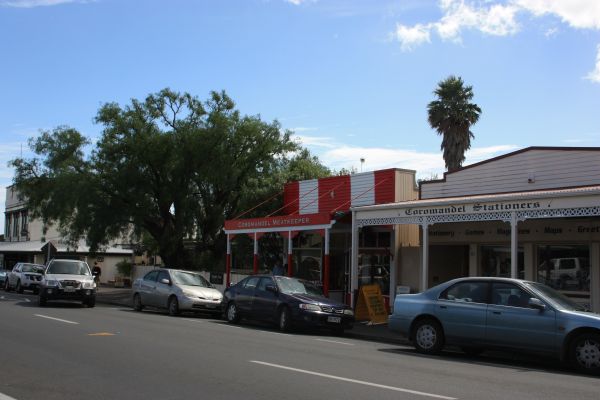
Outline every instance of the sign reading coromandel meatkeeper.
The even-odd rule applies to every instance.
[[[331,219],[329,213],[319,213],[317,214],[294,215],[282,216],[274,216],[270,217],[246,219],[228,220],[225,223],[225,230],[263,229],[293,227],[302,227],[316,225],[326,225],[331,223]]]
[[[509,211],[528,211],[537,210],[550,207],[550,201],[511,201],[513,202],[491,203],[478,203],[455,205],[446,205],[435,207],[430,207],[408,208],[401,210],[401,216],[418,216],[441,215],[479,214]]]

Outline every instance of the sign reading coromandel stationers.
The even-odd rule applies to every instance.
[[[285,230],[285,228],[315,226],[328,225],[332,222],[329,213],[319,213],[316,214],[277,216],[259,218],[247,219],[229,220],[225,221],[225,231],[254,230]]]
[[[544,201],[518,201],[491,203],[478,203],[455,205],[446,205],[435,207],[430,207],[408,208],[401,210],[400,216],[419,216],[442,215],[478,214],[492,213],[510,211],[530,211],[550,208],[552,201],[546,200]]]

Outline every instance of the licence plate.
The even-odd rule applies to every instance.
[[[66,286],[65,288],[64,286],[64,291],[67,292],[75,292],[75,288],[71,286]]]
[[[340,323],[341,321],[341,317],[330,316],[327,318],[327,322],[336,323]]]

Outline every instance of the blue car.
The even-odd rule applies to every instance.
[[[475,355],[489,348],[507,349],[551,355],[559,358],[586,372],[600,374],[600,315],[586,311],[583,307],[542,283],[506,278],[470,277],[452,280],[417,294],[398,295],[395,300],[393,313],[389,319],[389,329],[410,339],[419,353],[438,354],[446,344],[458,346],[467,353]]]
[[[276,323],[281,331],[288,331],[295,327],[327,328],[337,334],[342,334],[344,330],[352,328],[354,321],[354,313],[350,307],[327,298],[323,296],[321,290],[309,281],[290,277],[266,275],[252,275],[225,290],[224,301],[225,316],[230,323],[237,323],[242,318]]]

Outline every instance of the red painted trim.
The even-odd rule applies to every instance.
[[[287,256],[288,264],[287,276],[292,277],[293,275],[293,259],[292,254],[288,254]]]
[[[226,287],[230,287],[231,279],[231,256],[230,254],[226,254]]]
[[[329,254],[325,254],[323,258],[324,258],[323,265],[324,265],[323,280],[323,290],[326,297],[328,297],[329,293],[329,289],[330,269],[330,256]]]
[[[289,215],[298,214],[299,210],[299,181],[295,181],[284,184],[284,207],[283,212]]]
[[[258,272],[258,254],[254,254],[253,257],[253,274],[257,274]]]

